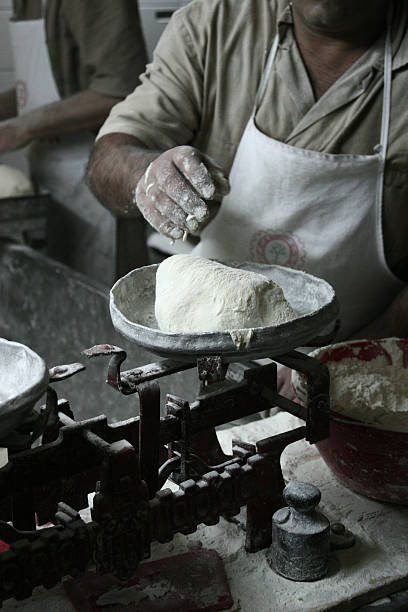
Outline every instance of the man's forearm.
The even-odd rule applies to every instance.
[[[128,217],[141,216],[134,200],[134,193],[138,182],[151,162],[157,158],[162,152],[148,149],[135,137],[120,133],[113,133],[102,137],[96,144],[90,160],[87,175],[87,181],[90,187],[100,201],[117,216],[124,216]]]
[[[394,337],[408,338],[408,286],[398,295],[386,311],[373,321],[353,334],[352,339],[363,338],[371,339],[396,336]]]
[[[0,93],[0,121],[8,119],[17,116],[17,109],[16,88],[11,89]]]

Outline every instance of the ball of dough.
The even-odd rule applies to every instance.
[[[155,313],[159,328],[164,331],[180,333],[208,332],[271,326],[278,325],[296,317],[295,313],[284,297],[282,289],[272,281],[260,274],[232,267],[200,257],[191,255],[175,255],[165,260],[159,265],[156,275],[156,290]]]
[[[22,196],[34,194],[34,188],[32,183],[28,177],[19,169],[8,165],[0,164],[0,198],[20,197]]]

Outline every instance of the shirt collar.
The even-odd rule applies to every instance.
[[[393,70],[396,70],[402,67],[408,63],[408,0],[397,1],[394,0],[394,15],[392,27],[393,51]]]
[[[394,12],[392,24],[393,71],[398,69],[408,64],[408,0],[399,0],[398,2],[394,0]],[[285,47],[288,42],[290,47],[291,42],[286,39],[287,28],[293,25],[293,19],[289,0],[277,0],[277,31],[281,46]],[[383,70],[384,64],[384,56],[383,51],[384,37],[382,37],[371,46],[372,67],[378,70]]]
[[[279,38],[280,42],[283,41],[288,26],[293,25],[293,20],[291,8],[290,4],[292,4],[286,0],[277,0],[277,31]]]

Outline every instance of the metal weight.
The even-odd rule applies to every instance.
[[[279,574],[289,579],[297,581],[313,581],[322,578],[327,574],[330,546],[330,524],[327,518],[315,509],[321,498],[321,494],[318,488],[310,484],[292,481],[285,487],[283,495],[288,507],[282,508],[273,514],[272,523],[272,545],[270,550],[267,554],[269,564]]]

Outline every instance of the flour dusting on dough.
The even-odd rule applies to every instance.
[[[237,349],[240,350],[241,348],[248,349],[251,341],[254,335],[254,330],[251,328],[247,329],[243,329],[231,330],[229,332],[232,339]]]
[[[175,255],[163,261],[158,268],[156,275],[156,290],[155,313],[160,330],[176,333],[195,333],[221,331],[230,332],[232,338],[237,347],[247,347],[253,335],[253,328],[275,326],[296,318],[297,315],[285,298],[281,287],[261,274],[228,266],[215,261],[192,255]]]

